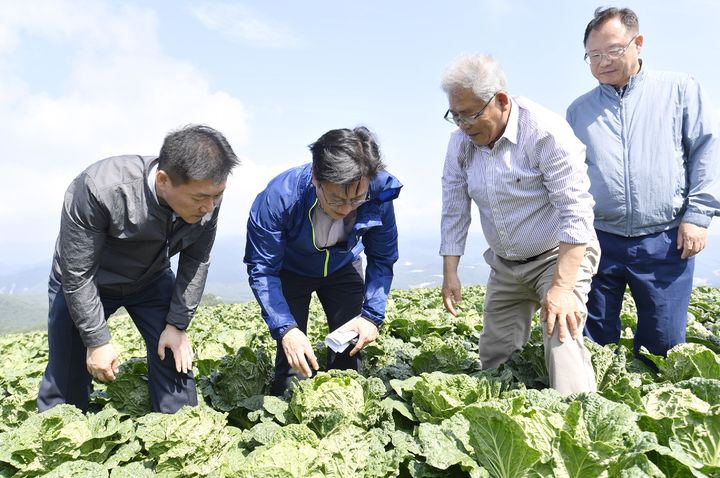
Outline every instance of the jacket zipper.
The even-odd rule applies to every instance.
[[[308,212],[308,216],[311,226],[313,244],[317,251],[325,251],[325,260],[324,264],[323,277],[327,277],[327,273],[329,260],[330,252],[326,247],[322,249],[317,246],[315,232],[314,228],[314,224],[312,220],[312,212],[319,200],[316,197],[315,201],[311,207]]]
[[[627,207],[626,212],[628,219],[626,226],[626,235],[629,236],[632,228],[633,218],[633,213],[632,196],[630,193],[630,169],[627,145],[627,138],[626,123],[624,113],[624,95],[617,93],[619,97],[619,114],[621,126],[621,142],[623,151],[625,194]]]

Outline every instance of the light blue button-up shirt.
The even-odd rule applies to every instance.
[[[695,79],[686,74],[652,71],[643,66],[637,75],[632,76],[622,96],[612,85],[602,84],[575,100],[567,110],[567,119],[577,136],[587,147],[587,162],[591,185],[590,191],[595,200],[595,227],[600,230],[627,237],[635,237],[659,232],[677,227],[682,221],[708,228],[713,216],[720,214],[720,134],[717,115]]]

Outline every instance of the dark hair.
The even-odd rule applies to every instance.
[[[366,128],[361,126],[354,129],[336,129],[328,131],[309,147],[312,152],[314,174],[317,181],[325,181],[340,185],[350,185],[365,177],[372,180],[379,171],[384,170],[385,166],[381,159],[378,145],[372,133]]]
[[[199,180],[214,179],[216,185],[226,180],[232,169],[240,163],[225,137],[218,131],[208,126],[202,125],[189,125],[166,135],[159,156],[159,169],[165,171],[175,185],[185,184],[191,180]]]
[[[611,19],[619,17],[621,21],[628,31],[636,34],[639,30],[639,21],[637,16],[630,8],[624,8],[620,9],[613,7],[608,8],[600,7],[595,10],[594,17],[587,25],[584,35],[583,45],[585,46],[588,38],[591,31],[598,28]]]

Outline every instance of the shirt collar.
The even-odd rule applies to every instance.
[[[156,190],[156,175],[158,168],[157,162],[149,171],[147,179],[147,183],[152,194],[157,204],[160,205]],[[179,216],[175,211],[168,207],[172,212],[172,220],[175,221]]]
[[[510,101],[511,109],[507,124],[503,133],[499,139],[498,137],[498,142],[501,138],[505,138],[509,141],[514,144],[518,144],[519,116],[519,109],[517,103],[514,102],[510,96],[508,96]]]
[[[158,164],[155,164],[150,170],[148,174],[147,181],[150,190],[157,204],[160,204],[158,199],[155,185],[157,169],[158,169]]]
[[[510,102],[511,108],[510,114],[508,118],[508,121],[502,134],[495,142],[495,146],[503,138],[505,138],[513,144],[518,144],[519,115],[518,106],[508,94],[508,98]],[[464,141],[476,147],[481,147],[473,143],[467,135],[463,131]],[[484,145],[483,147],[488,147],[490,146]]]

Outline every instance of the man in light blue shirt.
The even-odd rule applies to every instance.
[[[636,14],[629,9],[599,8],[585,30],[585,59],[599,84],[596,88],[576,99],[567,110],[567,119],[576,135],[587,147],[587,162],[591,184],[590,191],[595,200],[595,226],[602,251],[599,270],[592,283],[585,334],[600,344],[618,343],[621,329],[620,313],[625,287],[629,287],[637,306],[638,322],[634,340],[635,354],[644,345],[652,354],[663,355],[675,345],[685,341],[688,305],[692,287],[695,255],[705,247],[708,227],[713,216],[720,213],[720,147],[717,120],[698,82],[690,75],[648,70],[639,57],[643,43]]]

